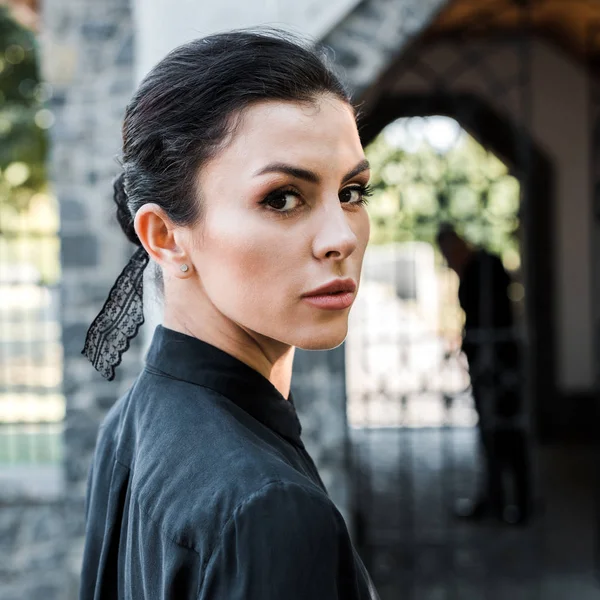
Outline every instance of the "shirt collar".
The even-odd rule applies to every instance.
[[[154,333],[146,358],[146,364],[150,367],[172,377],[211,389],[223,395],[272,430],[299,446],[303,446],[300,438],[301,426],[296,411],[291,391],[287,400],[270,381],[260,373],[239,359],[200,339],[158,325]]]

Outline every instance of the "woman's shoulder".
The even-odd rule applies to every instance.
[[[199,458],[203,451],[182,458],[179,466],[168,473],[157,471],[151,480],[146,472],[135,468],[132,474],[132,495],[142,507],[142,514],[152,518],[167,538],[192,549],[205,558],[211,554],[225,531],[237,522],[251,523],[264,517],[284,528],[289,518],[311,519],[312,523],[335,526],[337,510],[328,496],[311,484],[296,471],[280,461],[273,461],[270,456],[263,456],[255,449],[247,448],[245,453],[224,451],[220,461],[212,451],[207,451],[210,460]]]
[[[336,528],[342,518],[335,505],[329,497],[313,486],[308,485],[304,482],[290,479],[274,479],[266,482],[243,496],[235,506],[226,522],[225,527],[233,525],[236,521],[240,523],[251,522],[260,525],[261,517],[271,522],[275,528],[279,528],[283,531],[290,531],[290,519],[296,525],[300,525],[302,532],[308,524],[318,530],[324,527],[332,530]]]
[[[284,441],[214,391],[175,380],[171,384],[163,379],[139,387],[121,417],[121,445],[128,448],[131,477],[131,493],[142,508],[142,513],[151,517],[170,538],[187,540],[194,548],[206,545],[220,527],[224,527],[237,508],[266,493],[270,497],[285,489],[291,494],[299,494],[301,486],[314,487],[289,458],[295,451]],[[316,488],[308,493],[319,494]]]
[[[248,597],[252,580],[269,582],[269,597],[319,598],[334,597],[335,588],[341,585],[344,589],[354,578],[354,558],[349,534],[341,516],[330,499],[308,486],[296,482],[275,480],[266,483],[243,499],[234,509],[209,550],[203,581],[205,592],[201,597]],[[340,597],[359,597],[339,591]]]

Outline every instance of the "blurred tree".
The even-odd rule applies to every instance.
[[[9,7],[0,4],[0,203],[6,211],[7,205],[20,212],[27,210],[32,197],[37,193],[46,190],[47,129],[52,123],[52,114],[43,106],[49,95],[49,86],[41,81],[39,76],[37,43],[34,33],[14,20]]]
[[[501,256],[507,266],[519,267],[519,223],[520,189],[518,180],[510,174],[507,166],[464,131],[454,146],[443,152],[437,151],[425,141],[410,151],[392,144],[383,132],[365,149],[372,168],[371,183],[375,191],[369,205],[372,227],[371,241],[375,244],[416,240],[434,243],[440,222],[450,222],[472,243],[480,245]]]
[[[54,122],[54,115],[45,105],[52,93],[52,87],[40,79],[39,52],[35,30],[36,0],[0,0],[0,279],[34,266],[39,274],[39,282],[51,285],[56,283],[60,275],[59,240],[57,233],[59,226],[57,201],[48,190],[46,162],[48,147],[48,130]]]

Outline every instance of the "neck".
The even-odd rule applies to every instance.
[[[216,309],[212,303],[194,303],[194,311],[191,315],[189,309],[190,303],[179,303],[176,298],[169,298],[165,293],[165,308],[163,318],[164,327],[198,338],[222,350],[235,357],[260,373],[271,382],[284,398],[288,399],[290,390],[295,347],[264,336],[244,328],[226,317]]]

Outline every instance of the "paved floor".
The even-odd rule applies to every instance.
[[[594,576],[595,538],[598,531],[594,501],[594,455],[590,449],[573,446],[535,450],[534,456],[537,514],[527,528],[511,528],[491,521],[478,524],[457,523],[450,515],[449,507],[454,497],[470,495],[478,475],[475,432],[472,428],[420,429],[352,429],[354,459],[360,470],[355,500],[365,518],[367,544],[361,551],[383,600],[585,600],[600,599],[600,588]]]

